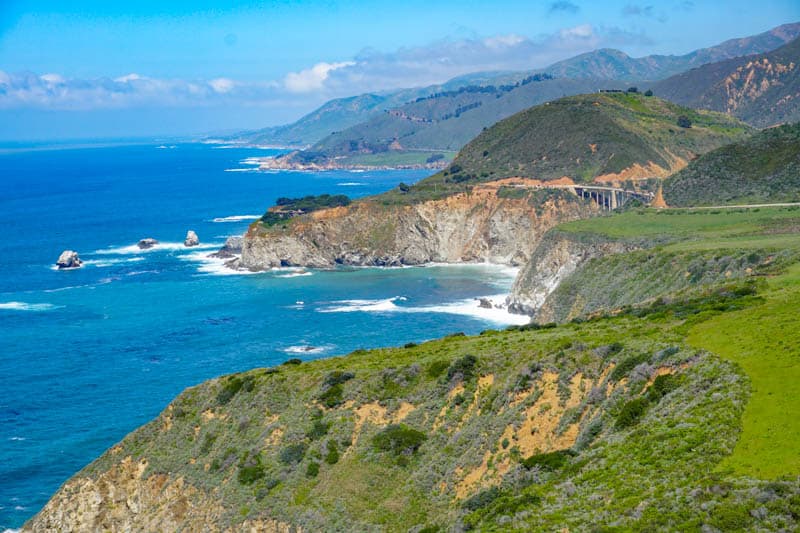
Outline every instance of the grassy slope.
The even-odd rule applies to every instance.
[[[743,141],[722,147],[706,154],[692,162],[689,166],[668,179],[664,185],[664,197],[670,206],[683,206],[793,202],[800,201],[800,123],[765,130]]]
[[[716,353],[740,365],[751,379],[752,395],[744,413],[742,434],[732,455],[725,459],[720,466],[722,470],[730,468],[737,474],[761,478],[771,478],[800,473],[800,412],[800,323],[796,314],[800,306],[800,268],[794,266],[789,273],[770,282],[770,289],[763,304],[737,312],[719,316],[696,326],[691,330],[688,340],[694,346]]]
[[[524,176],[547,180],[568,176],[578,181],[591,181],[595,176],[619,172],[637,163],[645,166],[650,162],[666,169],[674,168],[677,157],[686,160],[735,140],[744,138],[751,130],[741,123],[719,114],[689,110],[657,98],[634,94],[588,94],[562,99],[529,109],[500,122],[480,135],[466,146],[455,160],[465,174],[480,176],[488,172],[494,179],[512,176]],[[692,128],[682,128],[675,125],[680,115],[688,116],[693,122]]]

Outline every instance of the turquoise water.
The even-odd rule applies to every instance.
[[[358,198],[426,177],[427,171],[254,173],[246,158],[267,155],[275,151],[190,144],[164,146],[142,145],[73,149],[0,151],[0,253],[3,271],[0,281],[0,529],[15,528],[35,513],[62,482],[136,427],[156,416],[181,389],[221,374],[277,364],[293,356],[308,359],[344,354],[359,348],[396,345],[433,338],[457,331],[471,333],[521,320],[500,311],[479,310],[474,297],[507,293],[513,271],[489,266],[437,266],[395,269],[355,268],[324,271],[285,269],[255,275],[232,275],[206,256],[230,235],[239,234],[278,197],[340,192]],[[56,271],[51,268],[61,250],[76,249],[87,263],[80,270]],[[188,228],[199,233],[202,249],[185,249],[181,243]],[[139,251],[133,244],[146,236],[164,243],[151,251]]]

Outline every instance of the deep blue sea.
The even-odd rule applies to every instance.
[[[18,527],[38,510],[66,479],[138,426],[153,418],[184,388],[222,374],[277,364],[291,357],[310,359],[345,354],[358,348],[396,345],[433,338],[457,331],[470,333],[521,321],[499,310],[480,310],[473,298],[506,293],[515,272],[492,266],[433,266],[395,269],[343,268],[331,271],[284,269],[258,274],[234,274],[206,256],[230,235],[239,234],[278,197],[340,192],[358,198],[426,177],[428,171],[337,172],[257,172],[248,158],[270,155],[277,151],[198,144],[149,144],[80,148],[15,145],[11,151],[0,146],[0,476],[0,530]],[[53,263],[64,248],[77,250],[86,264],[72,271],[54,271]],[[203,246],[186,250],[181,243],[188,229],[196,230]],[[148,252],[132,246],[145,236],[157,239],[163,244]]]

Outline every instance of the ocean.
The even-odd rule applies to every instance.
[[[491,265],[437,265],[403,268],[342,268],[326,271],[285,268],[257,274],[236,274],[208,257],[230,235],[240,234],[279,197],[339,192],[355,198],[388,190],[401,182],[412,183],[430,174],[424,170],[345,172],[257,172],[252,158],[279,153],[275,150],[197,143],[95,146],[0,146],[0,269],[0,511],[0,530],[18,527],[41,508],[63,482],[135,428],[154,418],[182,389],[223,374],[278,364],[290,358],[312,359],[345,354],[360,348],[400,345],[462,331],[468,334],[525,321],[501,310],[479,309],[475,297],[501,298],[509,290],[515,270]],[[86,263],[79,269],[59,272],[52,267],[64,249],[75,249]],[[188,229],[198,232],[202,246],[188,249],[181,244]],[[149,251],[139,250],[134,243],[149,236],[162,243]]]

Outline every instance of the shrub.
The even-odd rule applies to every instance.
[[[580,451],[588,447],[596,438],[601,432],[603,428],[603,424],[602,419],[598,418],[593,420],[583,429],[578,437],[574,446],[574,450]]]
[[[319,395],[319,399],[326,407],[331,408],[335,407],[342,403],[343,393],[343,385],[340,383],[327,388]]]
[[[280,461],[285,464],[292,464],[300,462],[304,458],[307,448],[307,446],[303,443],[294,443],[282,449],[279,455]]]
[[[239,483],[246,485],[250,485],[259,480],[265,477],[265,470],[259,454],[250,454],[249,452],[245,452],[240,461],[237,476]]]
[[[474,511],[486,507],[499,497],[501,493],[499,487],[491,487],[491,488],[483,490],[479,492],[467,499],[462,503],[462,507],[470,511]]]
[[[403,424],[392,424],[383,429],[383,430],[373,437],[372,442],[375,449],[384,452],[391,452],[398,456],[404,455],[407,456],[415,453],[427,438],[425,434],[415,429],[409,427]]]
[[[615,425],[615,429],[623,429],[635,425],[644,415],[648,406],[648,399],[643,397],[631,400],[624,404],[617,417]]]
[[[337,445],[334,440],[329,440],[327,444],[327,452],[325,456],[325,462],[329,464],[336,464],[339,460],[339,454]]]
[[[646,362],[649,358],[647,354],[639,354],[628,358],[621,361],[615,366],[610,375],[610,379],[613,381],[618,381],[626,376],[633,369],[640,364]]]
[[[565,465],[570,457],[576,454],[572,451],[567,449],[565,450],[559,450],[551,452],[537,454],[529,457],[523,460],[522,463],[526,468],[531,469],[538,466],[540,468],[544,470],[554,471],[559,469]]]
[[[310,462],[307,467],[306,472],[306,476],[312,478],[316,478],[319,473],[320,466],[319,463],[315,462]]]
[[[449,365],[447,361],[443,360],[438,360],[440,361],[435,361],[429,364],[426,370],[426,374],[431,378],[435,379],[442,375],[447,369]]]
[[[409,342],[405,344],[404,345],[403,347],[407,349],[413,348],[417,346],[417,343],[413,342]]]
[[[282,363],[284,365],[298,365],[302,363],[302,360],[298,358],[291,358]]]
[[[691,128],[692,124],[691,120],[686,116],[682,115],[678,117],[677,121],[677,125],[682,128]]]
[[[331,426],[331,422],[324,422],[321,420],[315,420],[311,428],[307,431],[306,436],[311,440],[315,440],[320,438],[324,436],[328,433]]]
[[[644,96],[648,97],[653,96],[653,91],[649,89],[646,92],[645,90]]]
[[[327,375],[324,381],[324,385],[332,386],[344,383],[354,378],[355,374],[351,372],[345,372],[336,370],[332,372]]]
[[[243,377],[235,376],[229,377],[225,379],[222,387],[217,396],[217,400],[218,404],[223,405],[227,404],[240,390],[244,390],[248,393],[254,389],[255,383],[253,376],[248,375]]]
[[[211,449],[213,445],[217,438],[217,435],[213,433],[206,433],[200,448],[200,454],[207,454]]]
[[[460,358],[453,362],[448,369],[447,374],[447,380],[450,381],[454,379],[462,379],[465,381],[469,381],[474,375],[474,370],[478,360],[474,355],[467,355]]]
[[[673,374],[665,374],[657,377],[648,390],[647,395],[648,400],[655,403],[672,391],[678,386],[678,380]]]

